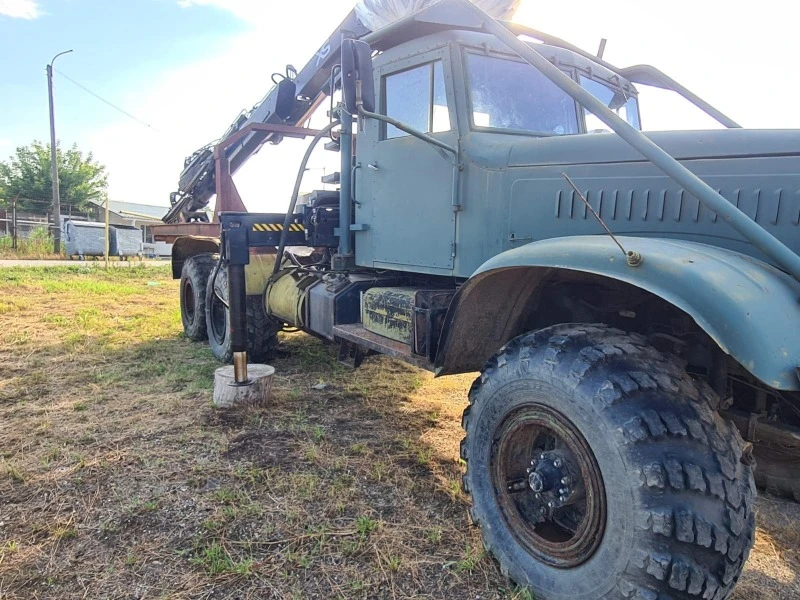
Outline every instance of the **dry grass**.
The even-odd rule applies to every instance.
[[[337,365],[333,349],[303,334],[283,336],[271,408],[222,414],[209,405],[214,362],[204,347],[182,338],[175,283],[164,268],[103,270],[87,268],[0,269],[0,598],[522,598],[483,552],[478,532],[468,526],[467,503],[459,488],[459,420],[470,376],[434,380],[427,374],[387,358],[371,359],[355,373]],[[759,503],[761,529],[736,599],[798,598],[798,506],[766,498]]]
[[[20,237],[17,241],[17,248],[12,248],[13,242],[11,236],[4,235],[0,236],[0,259],[54,259],[63,258],[63,256],[54,253],[53,239],[49,234],[47,229],[43,227],[39,227],[32,232],[29,237]]]

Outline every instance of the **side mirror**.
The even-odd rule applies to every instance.
[[[346,39],[342,42],[341,53],[341,74],[343,102],[346,110],[352,114],[357,114],[359,100],[365,111],[375,112],[375,97],[371,50],[369,44],[360,40]]]
[[[285,120],[291,116],[294,110],[296,103],[296,85],[294,81],[287,76],[277,82],[277,97],[275,107],[275,113],[280,119]]]

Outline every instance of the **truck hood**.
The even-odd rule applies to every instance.
[[[646,136],[677,160],[779,156],[800,156],[800,130],[777,130],[723,129],[725,130],[648,132]],[[519,139],[512,143],[508,157],[508,166],[595,164],[600,163],[641,162],[647,160],[614,133]]]

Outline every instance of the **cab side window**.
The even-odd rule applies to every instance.
[[[406,70],[385,76],[383,81],[386,115],[425,133],[432,133],[451,130],[451,126],[445,88],[442,62],[439,60]],[[386,124],[384,139],[406,136],[407,134],[392,125]]]

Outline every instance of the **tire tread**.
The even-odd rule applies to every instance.
[[[628,457],[649,457],[662,447],[668,449],[659,460],[643,458],[631,474],[648,506],[636,517],[640,530],[651,533],[644,545],[636,547],[641,557],[637,565],[629,565],[607,598],[728,599],[744,564],[754,537],[754,490],[751,467],[742,460],[741,435],[715,413],[720,401],[704,382],[695,381],[687,374],[679,360],[648,345],[644,337],[601,325],[561,325],[518,336],[490,358],[469,392],[469,404],[462,415],[462,426],[467,434],[462,441],[460,455],[465,462],[464,491],[470,494],[469,448],[468,439],[476,412],[471,408],[483,398],[485,386],[500,385],[507,371],[523,373],[528,366],[537,362],[574,389],[593,390],[589,395],[599,411],[610,411],[609,418],[620,419],[618,431],[620,443],[629,447]],[[484,519],[480,507],[473,506],[471,513],[476,525],[481,526]],[[506,556],[496,555],[503,572],[514,571]],[[715,459],[702,461],[696,458],[698,453]],[[708,510],[710,501],[717,510]]]

